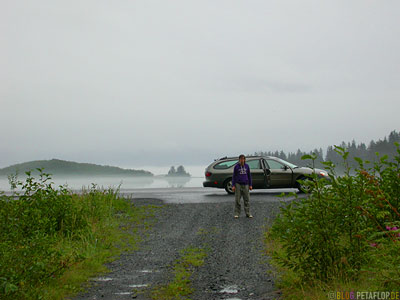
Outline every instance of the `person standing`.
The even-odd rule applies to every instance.
[[[243,196],[244,205],[244,209],[246,214],[246,217],[250,218],[254,217],[250,213],[250,195],[249,190],[252,190],[252,179],[250,171],[249,165],[245,163],[246,159],[242,153],[239,157],[239,163],[235,165],[233,172],[232,183],[232,189],[235,193],[235,205],[234,214],[235,212],[234,218],[239,218],[241,210],[241,197]]]

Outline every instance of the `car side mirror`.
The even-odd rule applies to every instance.
[[[283,170],[287,170],[288,168],[288,166],[284,165],[283,168]]]

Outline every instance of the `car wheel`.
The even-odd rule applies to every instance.
[[[225,189],[228,194],[234,194],[233,190],[232,189],[233,185],[232,187],[232,179],[229,179],[225,181],[224,186]]]
[[[309,193],[311,190],[311,188],[307,182],[311,180],[311,179],[306,177],[302,177],[297,180],[300,180],[304,182],[301,182],[297,181],[297,187],[299,191],[299,192],[304,193]]]

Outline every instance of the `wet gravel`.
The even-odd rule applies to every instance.
[[[268,196],[251,202],[252,219],[246,218],[243,212],[239,219],[233,219],[233,197],[231,202],[214,203],[164,204],[161,200],[148,198],[144,199],[132,199],[137,205],[152,204],[162,205],[161,209],[157,211],[155,224],[147,234],[138,251],[122,255],[119,259],[106,265],[113,271],[105,275],[92,279],[90,288],[72,299],[76,300],[87,299],[150,299],[149,293],[153,287],[167,282],[172,278],[171,265],[179,256],[179,251],[187,247],[204,247],[208,249],[204,265],[196,270],[192,277],[192,285],[195,291],[189,298],[202,300],[219,299],[279,299],[279,294],[274,285],[274,281],[269,272],[268,257],[264,255],[263,234],[265,230],[265,225],[270,223],[279,210],[280,202],[276,197]]]

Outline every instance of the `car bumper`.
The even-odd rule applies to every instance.
[[[203,183],[203,187],[220,187],[216,184],[214,183],[216,182],[210,181],[204,181]]]

